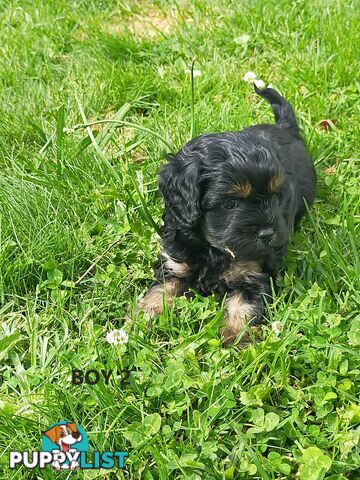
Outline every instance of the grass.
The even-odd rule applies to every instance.
[[[0,7],[0,111],[2,122],[0,145],[0,478],[35,479],[35,471],[19,468],[10,472],[7,466],[9,450],[40,450],[41,431],[60,419],[76,420],[88,433],[92,450],[129,450],[126,471],[74,472],[71,478],[216,479],[359,479],[360,446],[359,202],[358,134],[359,130],[359,3],[349,0],[273,1],[150,2],[59,0],[4,0]],[[191,137],[205,132],[240,129],[257,122],[273,121],[270,109],[241,78],[249,69],[281,91],[293,103],[316,166],[319,181],[318,196],[310,214],[293,237],[284,268],[275,283],[276,301],[268,310],[269,323],[263,328],[263,340],[241,351],[221,348],[218,331],[222,316],[221,302],[214,297],[177,300],[174,307],[151,323],[140,315],[126,326],[130,342],[119,347],[106,343],[106,332],[123,326],[126,312],[135,305],[137,295],[149,285],[158,249],[156,230],[161,221],[162,206],[155,179],[165,151],[176,150]],[[132,369],[128,385],[121,387],[117,374],[106,384],[74,386],[70,384],[72,368],[107,370]],[[36,473],[38,479],[52,479],[56,476],[50,468]],[[334,120],[335,127],[325,131],[318,123],[324,119]],[[192,82],[189,73],[193,60],[201,75]],[[277,321],[283,330],[276,334],[271,327]]]

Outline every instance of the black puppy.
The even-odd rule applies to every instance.
[[[164,225],[161,234],[164,249],[156,268],[156,280],[139,303],[139,308],[153,316],[162,312],[164,301],[170,304],[175,296],[183,295],[191,288],[204,295],[216,292],[222,295],[227,294],[224,323],[222,333],[226,343],[232,342],[248,320],[253,326],[263,321],[264,297],[270,302],[270,277],[276,275],[287,249],[288,238],[294,226],[306,212],[305,202],[310,206],[316,194],[316,176],[310,156],[301,137],[295,115],[289,102],[272,88],[258,89],[255,85],[255,91],[271,104],[277,125],[268,124],[253,126],[241,131],[209,134],[203,135],[188,142],[177,154],[169,156],[169,162],[162,169],[159,176],[159,187],[165,201]]]

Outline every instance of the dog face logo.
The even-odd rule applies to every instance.
[[[88,451],[88,441],[85,432],[74,422],[58,422],[43,433],[43,438],[42,443],[43,451],[49,451],[55,454],[59,454],[57,459],[53,460],[52,467],[57,470],[66,469],[74,470],[80,467],[78,460],[81,451]]]
[[[68,422],[64,425],[56,425],[51,428],[43,433],[53,442],[60,446],[60,451],[67,452],[74,443],[81,442],[82,436],[78,431],[75,423]]]

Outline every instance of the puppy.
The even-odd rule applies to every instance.
[[[255,92],[270,103],[276,120],[275,125],[265,124],[252,126],[241,131],[205,134],[188,142],[178,153],[169,155],[169,161],[162,169],[159,176],[159,187],[165,202],[164,223],[161,233],[163,248],[156,270],[156,280],[139,303],[138,307],[152,316],[162,313],[164,301],[170,305],[175,297],[182,295],[192,289],[204,295],[215,293],[226,296],[224,322],[222,334],[226,344],[233,342],[246,323],[257,325],[263,321],[265,299],[271,302],[270,277],[276,276],[286,252],[289,236],[314,199],[316,191],[316,174],[309,154],[302,139],[294,112],[289,102],[272,88],[259,89],[255,85]]]

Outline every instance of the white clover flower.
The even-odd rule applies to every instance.
[[[276,321],[272,323],[272,329],[275,334],[276,335],[278,335],[282,332],[283,328],[283,327],[281,323],[282,322]]]
[[[193,72],[193,77],[195,78],[201,76],[201,71],[199,70],[194,69]],[[186,69],[185,72],[185,74],[191,74],[191,69]]]
[[[128,335],[124,329],[114,329],[106,334],[106,339],[109,344],[117,345],[126,344],[128,341]]]
[[[265,82],[260,79],[256,79],[255,78],[254,83],[258,89],[262,89],[265,88],[266,85]]]
[[[242,79],[243,80],[246,82],[253,82],[257,77],[255,73],[251,71],[247,71],[249,72],[246,72]]]
[[[238,37],[234,38],[234,42],[241,45],[246,45],[250,39],[250,36],[247,34],[243,34]]]

